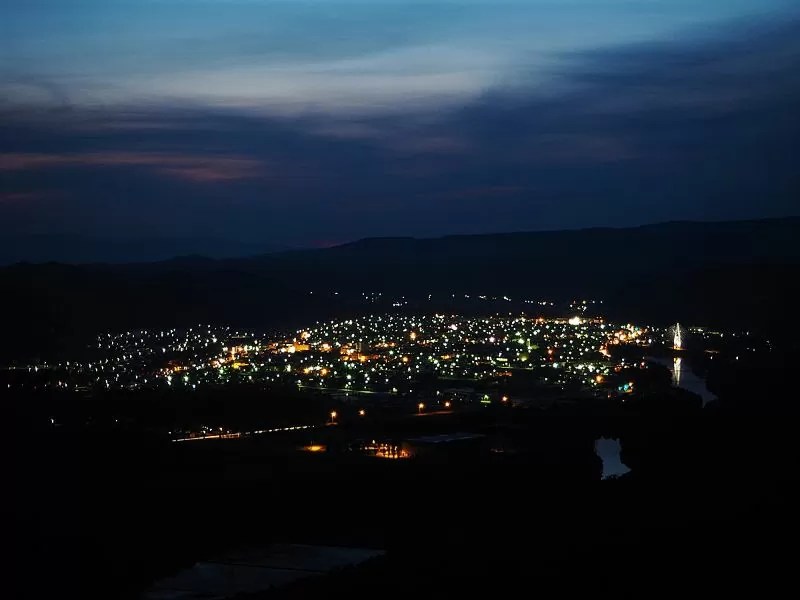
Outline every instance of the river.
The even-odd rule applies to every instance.
[[[709,401],[716,400],[716,396],[708,390],[705,378],[699,376],[692,372],[687,357],[676,356],[670,359],[650,357],[646,357],[647,361],[666,366],[670,371],[672,375],[672,385],[694,393],[701,397],[704,407]]]
[[[623,475],[631,470],[621,461],[621,445],[618,439],[601,437],[595,441],[595,453],[602,459],[602,478],[606,479]]]
[[[705,378],[699,376],[692,372],[686,357],[676,356],[671,359],[646,357],[647,361],[665,366],[669,369],[672,375],[672,385],[694,393],[701,397],[704,406],[709,402],[716,399],[715,395],[708,390]],[[610,438],[599,438],[595,443],[595,452],[601,458],[603,465],[603,471],[602,478],[605,479],[625,474],[630,470],[621,460],[621,446],[618,439]]]

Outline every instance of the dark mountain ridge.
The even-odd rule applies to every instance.
[[[123,263],[161,261],[180,255],[206,256],[220,258],[251,255],[283,250],[287,248],[275,244],[246,242],[234,240],[200,237],[151,237],[119,239],[63,234],[8,235],[0,239],[0,266],[21,262],[42,263],[56,260],[70,264],[101,263]]]
[[[713,223],[677,222],[631,228],[452,236],[428,239],[402,238],[373,238],[324,249],[286,251],[246,258],[213,259],[186,257],[153,263],[72,265],[56,264],[18,264],[0,269],[0,292],[3,298],[3,357],[41,352],[100,331],[144,327],[168,327],[210,322],[261,328],[296,326],[337,315],[381,310],[385,307],[361,303],[361,292],[383,292],[386,298],[401,295],[412,301],[433,294],[482,294],[527,299],[569,300],[575,298],[603,298],[607,315],[612,318],[749,327],[777,328],[785,334],[792,326],[784,317],[800,274],[800,218]],[[534,306],[520,304],[501,308],[534,311]],[[435,306],[439,309],[461,309],[454,304]]]

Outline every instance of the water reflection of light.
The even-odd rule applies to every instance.
[[[673,363],[672,378],[672,382],[675,387],[680,387],[681,383],[681,376],[682,372],[681,361],[681,357],[674,357]]]

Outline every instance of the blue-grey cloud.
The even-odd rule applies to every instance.
[[[68,98],[76,106],[174,103],[256,110],[263,114],[377,113],[445,106],[468,102],[488,90],[524,78],[539,85],[551,85],[564,53],[661,38],[692,27],[701,36],[704,24],[786,6],[786,0],[761,0],[756,10],[750,0],[661,1],[585,0],[540,0],[495,2],[486,0],[431,0],[423,2],[320,0],[140,1],[36,0],[5,5],[0,27],[4,50],[0,57],[0,97],[13,104],[51,104],[54,96],[42,90],[59,90],[58,101]],[[20,78],[40,83],[21,87]]]
[[[631,224],[681,218],[723,219],[793,214],[800,189],[797,106],[800,100],[800,21],[785,18],[717,29],[707,35],[661,42],[650,41],[561,54],[557,86],[537,86],[538,71],[509,85],[496,85],[455,106],[404,107],[405,111],[327,112],[286,117],[239,109],[180,104],[155,108],[112,105],[99,109],[16,111],[0,128],[7,169],[0,169],[2,231],[116,232],[120,235],[196,233],[293,244],[340,241],[368,235],[429,234]],[[216,176],[199,184],[195,175],[212,164]]]

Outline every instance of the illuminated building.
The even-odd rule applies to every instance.
[[[673,348],[677,350],[681,350],[683,346],[682,331],[679,323],[677,323],[674,328],[673,339]]]

